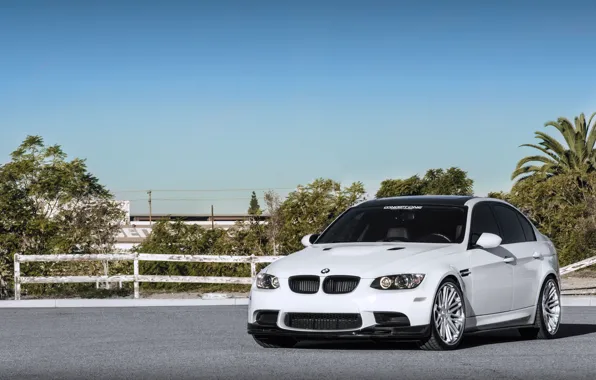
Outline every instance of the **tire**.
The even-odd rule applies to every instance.
[[[418,347],[423,350],[439,351],[456,349],[460,344],[464,334],[466,317],[465,302],[462,290],[460,289],[459,285],[454,279],[448,278],[441,283],[433,299],[433,305],[431,310],[430,327],[431,332],[429,337],[422,341],[418,342]],[[453,323],[453,319],[450,320],[454,326],[459,327],[459,331],[457,336],[454,340],[446,341],[446,339],[441,337],[441,332],[437,326],[435,314],[437,313],[436,309],[440,300],[443,291],[449,292],[449,294],[454,293],[454,301],[461,303],[460,304],[457,309],[459,316],[457,325]]]
[[[519,332],[522,337],[526,339],[551,339],[555,338],[559,330],[561,317],[560,290],[555,278],[551,276],[546,279],[541,288],[536,310],[534,323],[532,327],[520,328]],[[547,325],[544,310],[545,306],[543,300],[550,294],[556,297],[549,302],[547,301],[551,306],[550,309],[558,316],[555,327],[551,329]],[[553,290],[555,294],[551,294]],[[552,306],[554,303],[557,306]]]
[[[292,348],[298,343],[295,338],[289,337],[273,337],[257,336],[253,336],[253,338],[259,346],[266,348]]]

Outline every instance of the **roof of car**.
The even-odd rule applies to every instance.
[[[471,199],[477,198],[473,196],[439,195],[422,195],[418,196],[405,196],[381,198],[365,201],[354,207],[370,207],[381,206],[404,205],[434,205],[457,206],[463,206]]]

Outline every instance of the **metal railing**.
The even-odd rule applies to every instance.
[[[134,282],[134,298],[139,299],[139,283],[143,282],[158,283],[199,283],[222,284],[239,284],[250,285],[256,275],[256,264],[261,263],[271,263],[284,256],[227,256],[205,255],[177,255],[133,253],[129,254],[68,254],[46,255],[22,255],[16,254],[14,258],[14,300],[21,300],[21,284],[53,284],[76,283],[115,283]],[[77,262],[97,261],[105,262],[114,261],[133,261],[133,275],[98,276],[65,276],[37,277],[21,276],[20,264],[30,262]],[[139,275],[139,261],[159,261],[187,263],[251,263],[251,277],[226,277],[204,276],[179,276]]]

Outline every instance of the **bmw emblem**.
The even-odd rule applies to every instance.
[[[328,268],[324,268],[324,269],[320,271],[322,272],[320,273],[325,274],[330,272],[330,269]]]

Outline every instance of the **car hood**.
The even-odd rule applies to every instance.
[[[399,270],[406,270],[411,267],[435,260],[457,249],[457,245],[449,244],[386,244],[343,243],[339,244],[313,245],[274,262],[267,267],[266,271],[281,278],[297,275],[322,275],[321,271],[326,268],[330,270],[326,275],[355,275],[365,278],[373,278]]]

